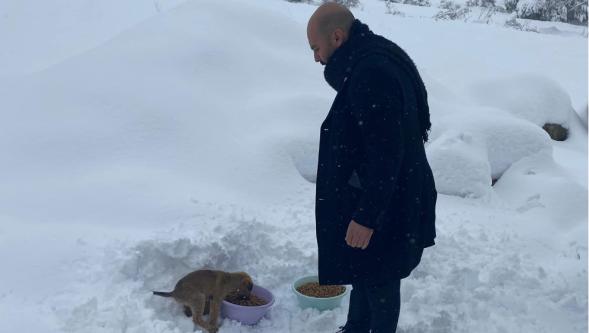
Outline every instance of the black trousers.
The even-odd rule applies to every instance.
[[[364,283],[357,283],[352,285],[353,289],[351,292],[349,309],[345,332],[356,333],[393,333],[396,331],[400,310],[400,280],[391,280],[384,284],[376,285]]]

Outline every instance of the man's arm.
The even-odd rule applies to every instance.
[[[379,217],[389,204],[394,192],[404,152],[401,118],[403,110],[403,97],[401,85],[397,76],[390,71],[371,63],[364,65],[360,65],[350,83],[350,92],[351,112],[358,122],[366,158],[358,171],[363,191],[357,207],[352,216],[352,220],[365,227],[378,230],[382,223]]]

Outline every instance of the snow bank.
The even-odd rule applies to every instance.
[[[21,0],[17,1],[0,1],[0,39],[8,52],[0,52],[0,77],[14,76],[36,72],[47,68],[68,58],[82,53],[102,44],[123,31],[151,17],[175,7],[186,0],[130,0],[126,1],[108,0],[97,1],[87,0],[70,1],[66,0],[56,0],[39,2],[34,0]]]
[[[581,185],[577,181],[572,179],[562,167],[555,163],[549,151],[542,151],[536,154],[528,156],[513,164],[503,175],[495,186],[495,191],[507,202],[514,206],[515,210],[520,213],[528,213],[535,217],[537,221],[544,221],[558,225],[560,230],[568,230],[572,227],[581,224],[586,224],[588,195],[587,188]],[[534,230],[534,226],[530,226],[530,230]]]
[[[286,188],[295,188],[304,181],[294,166],[286,146],[296,138],[288,136],[290,123],[283,121],[282,116],[303,111],[326,115],[327,110],[289,103],[297,96],[329,90],[320,78],[321,72],[312,61],[303,29],[287,18],[276,15],[269,9],[240,2],[199,1],[187,3],[129,29],[104,45],[35,75],[0,84],[3,109],[20,110],[9,115],[0,134],[0,147],[10,157],[4,165],[0,180],[6,185],[0,193],[4,213],[35,221],[49,217],[53,220],[116,221],[135,221],[142,224],[151,223],[190,213],[190,198],[214,198],[236,202],[247,200],[254,206],[283,200],[293,194]],[[39,208],[35,210],[22,209],[23,202]],[[301,85],[316,76],[315,86]],[[223,25],[218,24],[217,17],[223,17]],[[294,77],[291,68],[298,68]]]
[[[580,119],[584,128],[587,129],[588,125],[589,117],[589,105],[586,104],[584,108],[581,109],[576,113],[579,114]]]
[[[472,98],[481,105],[492,107],[507,111],[519,118],[527,120],[541,127],[547,123],[554,123],[563,125],[563,127],[568,128],[574,111],[569,95],[565,92],[559,84],[544,76],[536,75],[519,75],[516,76],[479,82],[473,85],[471,89],[472,93]]]
[[[549,135],[540,128],[527,121],[518,119],[503,111],[491,108],[460,105],[453,105],[434,102],[433,106],[438,108],[436,117],[432,120],[432,142],[427,149],[435,161],[435,169],[439,179],[442,192],[450,194],[460,193],[465,194],[464,190],[457,191],[456,187],[465,189],[469,188],[468,192],[481,194],[482,186],[489,183],[488,178],[497,179],[513,163],[524,157],[545,149],[552,150]],[[461,183],[456,183],[457,179],[461,174],[470,176]],[[460,163],[447,157],[441,157],[450,154],[465,163]],[[484,177],[483,174],[487,164],[490,168],[490,175]],[[474,148],[467,148],[462,141]],[[458,139],[448,139],[448,137],[458,137]],[[455,184],[446,187],[442,184]],[[477,160],[476,166],[472,164]]]
[[[444,194],[474,197],[480,197],[487,193],[491,187],[491,169],[486,149],[484,142],[480,142],[480,138],[473,138],[470,134],[457,132],[448,131],[431,143],[427,148],[427,156],[434,175],[437,191]]]

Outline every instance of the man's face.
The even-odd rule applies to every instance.
[[[310,46],[314,54],[314,58],[316,62],[320,62],[322,65],[326,65],[329,59],[338,46],[337,43],[333,43],[331,36],[319,33],[318,29],[315,27],[313,23],[310,23],[308,29],[307,35]]]

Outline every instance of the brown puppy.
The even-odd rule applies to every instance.
[[[229,293],[236,292],[243,297],[249,297],[253,284],[251,277],[244,272],[230,273],[212,270],[197,270],[180,279],[172,292],[163,292],[153,291],[154,295],[166,297],[173,297],[176,301],[185,306],[185,314],[192,313],[193,322],[211,333],[215,333],[219,330],[217,322],[219,315],[222,302]],[[208,323],[203,320],[202,316],[205,312],[206,304],[210,309],[210,314]]]

